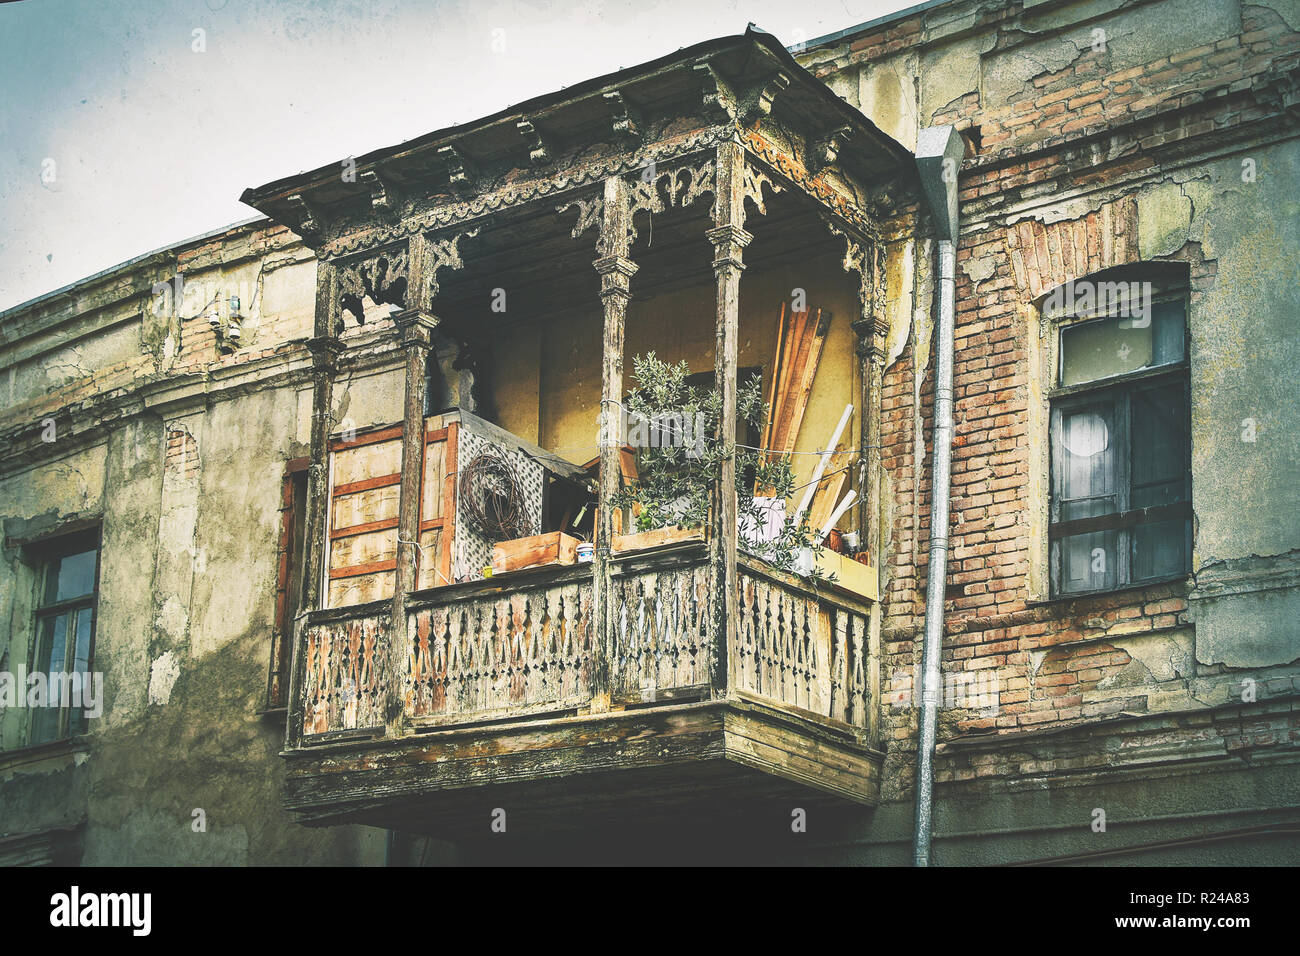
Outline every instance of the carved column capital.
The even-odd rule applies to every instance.
[[[442,322],[439,318],[419,309],[408,309],[393,314],[392,319],[400,334],[400,341],[404,347],[421,347],[427,349],[431,347],[434,332]]]
[[[603,301],[615,296],[623,297],[624,301],[630,298],[630,281],[639,268],[632,260],[624,256],[612,255],[595,260],[593,265],[601,277],[601,288],[600,295]]]
[[[714,268],[715,274],[726,268],[744,269],[743,250],[753,239],[753,235],[735,224],[725,224],[707,231],[706,235],[715,248]]]
[[[872,315],[855,320],[850,324],[855,336],[855,351],[859,358],[870,358],[873,364],[879,365],[883,363],[885,352],[885,342],[888,331],[888,322],[880,316]]]

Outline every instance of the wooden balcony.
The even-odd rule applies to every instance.
[[[704,545],[619,556],[611,562],[608,624],[600,627],[593,564],[542,568],[412,593],[406,603],[406,629],[393,647],[390,601],[314,612],[300,632],[305,663],[301,692],[302,734],[287,753],[286,806],[308,825],[362,823],[451,837],[486,828],[495,807],[508,810],[512,831],[586,827],[600,819],[691,812],[737,812],[740,807],[785,802],[785,806],[870,804],[876,800],[881,755],[868,744],[870,600],[842,589],[782,574],[741,556],[739,571],[739,615],[731,648],[719,648],[714,636],[710,566]]]

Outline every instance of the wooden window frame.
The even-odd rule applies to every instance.
[[[304,457],[287,461],[282,479],[281,523],[278,552],[274,623],[269,654],[266,699],[262,714],[279,714],[287,712],[292,640],[305,584],[306,548],[305,527],[299,527],[299,511],[305,509],[307,489],[304,480],[309,471],[310,459]]]
[[[1063,332],[1081,325],[1113,320],[1116,314],[1068,316],[1053,320],[1054,358],[1051,367],[1053,387],[1048,390],[1048,434],[1049,442],[1048,575],[1051,600],[1066,600],[1180,580],[1189,574],[1192,548],[1191,411],[1188,310],[1188,289],[1185,284],[1173,289],[1163,289],[1152,298],[1151,305],[1175,302],[1182,306],[1183,358],[1179,361],[1062,387],[1064,360]],[[1181,383],[1186,426],[1183,447],[1183,500],[1177,503],[1143,508],[1132,508],[1132,446],[1131,442],[1132,398],[1138,392]],[[1062,420],[1065,413],[1091,407],[1108,408],[1112,444],[1116,451],[1116,510],[1105,515],[1062,522],[1060,490],[1063,485]],[[1068,535],[1113,530],[1117,533],[1114,583],[1103,587],[1074,591],[1063,590],[1061,540]],[[1132,530],[1139,525],[1183,518],[1186,565],[1181,572],[1135,580],[1132,576]]]
[[[42,627],[44,622],[64,614],[71,615],[65,638],[63,673],[70,673],[69,660],[75,665],[76,632],[81,613],[89,613],[91,621],[85,674],[93,673],[98,617],[98,602],[102,561],[102,528],[97,525],[90,528],[58,535],[27,546],[28,558],[36,567],[36,593],[32,611],[31,640],[27,655],[29,675],[38,672],[50,673],[38,659],[42,651]],[[66,557],[93,549],[95,553],[95,566],[92,589],[87,594],[47,604],[43,604],[52,565]],[[29,709],[22,739],[27,747],[36,747],[66,741],[86,733],[88,728],[74,730],[71,723],[74,708],[69,703],[61,700],[56,734],[48,740],[32,740],[35,724]]]

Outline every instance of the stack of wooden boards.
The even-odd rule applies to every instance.
[[[776,357],[767,396],[770,413],[762,435],[761,446],[780,455],[790,454],[794,449],[830,325],[831,314],[822,310],[787,313],[786,304],[782,302],[778,324]]]
[[[759,444],[777,457],[793,454],[830,326],[831,314],[822,310],[788,311],[783,300],[778,320],[776,352],[767,398],[770,413]],[[856,495],[852,490],[841,500],[841,493],[848,482],[852,444],[839,441],[853,412],[849,404],[825,449],[794,516],[797,522],[806,513],[806,522],[816,532],[829,531],[847,509]]]

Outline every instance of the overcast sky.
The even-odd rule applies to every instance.
[[[717,36],[741,33],[750,20],[788,44],[825,35],[911,5],[913,0],[517,0],[23,0],[0,4],[0,310],[144,253],[256,215],[237,200],[243,189],[500,110],[505,106]]]

